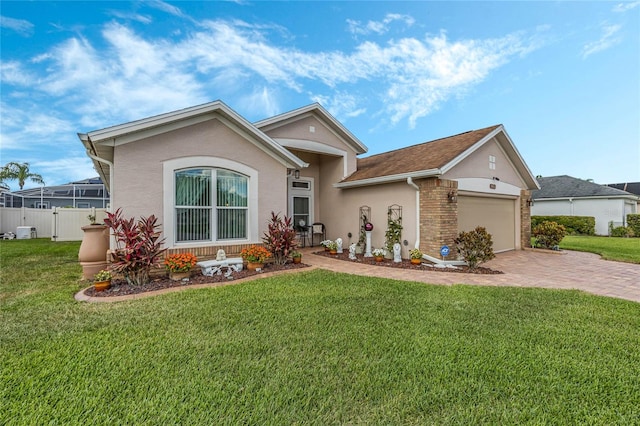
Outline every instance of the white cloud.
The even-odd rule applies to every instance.
[[[0,63],[0,78],[4,84],[27,85],[34,79],[30,72],[25,69],[22,64],[16,61],[8,61]]]
[[[349,32],[360,35],[366,35],[371,33],[375,33],[380,35],[386,33],[389,29],[389,24],[395,21],[399,21],[404,22],[406,26],[411,26],[415,23],[415,19],[409,15],[395,14],[387,14],[382,21],[368,21],[365,25],[360,21],[348,19],[346,20]]]
[[[33,34],[33,29],[34,25],[30,22],[25,20],[11,18],[3,16],[0,16],[0,27],[9,29],[13,30],[19,34],[23,36],[29,36]]]
[[[137,13],[118,11],[120,10],[112,10],[108,12],[113,16],[117,18],[134,21],[140,22],[144,24],[149,24],[153,21],[151,17],[147,15],[142,15]]]
[[[605,50],[617,44],[621,41],[621,38],[615,36],[621,28],[621,25],[616,25],[602,24],[602,34],[599,40],[592,42],[588,43],[583,47],[582,52],[582,56],[584,60],[591,55]]]
[[[635,8],[636,7],[640,6],[640,1],[633,1],[629,2],[619,3],[614,6],[612,10],[614,12],[622,13]]]
[[[250,111],[254,116],[264,118],[273,116],[281,112],[281,110],[274,93],[267,87],[253,89],[253,92],[241,98],[238,103],[239,108]]]
[[[363,114],[366,112],[366,108],[361,106],[357,98],[353,94],[342,92],[337,92],[330,95],[311,95],[312,100],[321,104],[333,115],[341,121],[347,121],[348,118],[353,118]]]
[[[91,177],[98,176],[91,160],[80,152],[76,154],[61,159],[46,161],[33,161],[29,164],[31,170],[42,175],[45,181],[46,185],[57,185],[84,179]]]
[[[172,38],[152,38],[139,35],[125,25],[109,22],[101,32],[106,46],[97,47],[84,38],[71,38],[36,58],[38,65],[47,67],[38,78],[20,79],[19,74],[36,73],[23,64],[13,63],[2,68],[3,75],[11,76],[15,84],[29,85],[42,95],[53,96],[58,108],[65,108],[77,115],[76,122],[85,127],[71,131],[86,131],[212,100],[237,98],[245,109],[250,105],[267,115],[280,112],[275,92],[288,89],[301,93],[323,93],[322,84],[335,95],[315,95],[331,111],[343,119],[367,113],[388,117],[388,123],[394,125],[406,119],[411,127],[419,119],[438,109],[443,102],[465,93],[515,56],[524,55],[538,46],[518,33],[495,39],[450,41],[445,33],[420,39],[407,37],[379,43],[364,40],[351,51],[308,51],[278,45],[268,39],[268,32],[279,28],[249,25],[241,21],[205,21],[176,43]],[[388,22],[401,19],[411,22],[405,15],[387,15]],[[375,93],[362,87],[375,81]]]

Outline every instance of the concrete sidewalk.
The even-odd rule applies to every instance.
[[[640,302],[640,264],[634,264],[602,260],[599,255],[572,251],[557,253],[538,252],[531,250],[510,251],[496,255],[495,259],[482,265],[505,273],[498,275],[464,274],[456,273],[426,271],[366,265],[312,254],[323,249],[319,247],[309,247],[302,250],[304,254],[303,262],[316,267],[338,272],[369,276],[447,285],[454,284],[464,284],[493,286],[534,287],[560,289],[576,289],[598,295],[620,298]]]

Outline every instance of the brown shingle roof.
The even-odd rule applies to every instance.
[[[350,182],[392,175],[408,173],[441,168],[500,126],[496,125],[487,128],[471,131],[448,137],[407,147],[363,158],[357,159],[357,171],[341,182]]]

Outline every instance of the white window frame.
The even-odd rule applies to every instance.
[[[164,229],[165,247],[204,247],[219,244],[236,244],[259,243],[260,239],[258,223],[258,171],[246,165],[230,160],[221,158],[201,156],[193,156],[163,161],[163,187],[164,199],[163,212],[165,225]],[[246,176],[248,180],[248,201],[247,210],[248,214],[247,233],[247,239],[221,240],[176,242],[175,217],[175,172],[180,169],[199,168],[224,169]]]

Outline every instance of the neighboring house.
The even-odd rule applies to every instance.
[[[624,183],[608,184],[607,186],[622,190],[633,194],[638,196],[638,208],[640,212],[640,182],[628,182]]]
[[[87,179],[56,186],[46,186],[11,192],[4,192],[0,195],[1,199],[0,203],[7,207],[21,207],[49,209],[55,207],[90,208],[106,208],[109,203],[109,194],[100,177],[95,177]]]
[[[613,222],[615,227],[626,224],[626,214],[637,213],[637,204],[639,197],[625,191],[564,175],[559,176],[538,178],[540,189],[532,193],[534,204],[531,210],[532,215],[546,216],[550,215],[587,216],[595,217],[595,231],[597,235],[609,235],[609,223]]]
[[[168,251],[190,251],[200,256],[214,256],[219,247],[236,254],[249,244],[261,243],[271,211],[293,217],[296,224],[302,219],[305,224],[324,223],[328,239],[343,238],[345,248],[359,239],[361,208],[367,206],[374,227],[372,240],[375,247],[383,246],[389,206],[402,207],[403,257],[408,257],[408,249],[418,246],[436,261],[443,245],[451,246],[459,231],[484,226],[493,234],[495,251],[519,249],[530,244],[530,190],[538,188],[536,181],[502,125],[495,126],[364,158],[357,158],[368,150],[353,134],[317,103],[252,124],[220,101],[210,103],[78,135],[99,173],[110,189],[112,209],[121,208],[127,217],[158,215]]]

